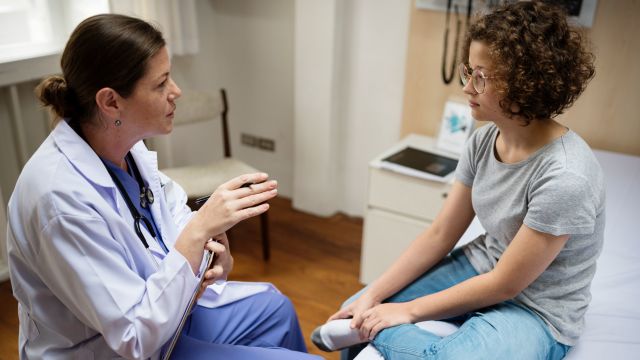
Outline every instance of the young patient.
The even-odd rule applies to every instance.
[[[459,70],[473,118],[488,124],[477,129],[469,140],[456,169],[456,180],[438,216],[381,277],[347,301],[344,307],[313,333],[312,340],[321,349],[330,351],[345,348],[363,341],[370,341],[385,359],[401,359],[412,353],[417,358],[436,355],[438,359],[492,359],[561,359],[577,341],[584,328],[584,315],[590,300],[589,287],[596,269],[596,260],[602,247],[604,224],[604,188],[602,171],[590,148],[580,136],[553,119],[573,104],[594,74],[593,55],[587,50],[582,34],[568,24],[564,11],[539,1],[506,4],[479,18],[468,29]],[[487,232],[464,246],[452,251],[475,215]],[[418,327],[413,324],[426,320],[443,320],[461,327],[451,336]]]

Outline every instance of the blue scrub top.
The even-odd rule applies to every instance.
[[[129,172],[126,172],[122,169],[108,160],[103,158],[101,158],[109,169],[118,179],[124,187],[129,197],[139,213],[150,221],[156,234],[156,239],[165,253],[166,255],[169,251],[162,238],[150,209],[151,207],[143,208],[140,203],[140,186],[132,174],[132,167],[127,160]],[[142,226],[146,226],[142,221]]]

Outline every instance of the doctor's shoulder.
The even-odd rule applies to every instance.
[[[63,215],[78,216],[94,216],[98,214],[91,214],[92,203],[96,200],[97,188],[82,176],[65,155],[58,150],[50,135],[42,144],[24,166],[19,176],[9,203],[9,209],[10,213],[16,214],[29,221],[41,229],[47,226],[48,222],[55,217]]]

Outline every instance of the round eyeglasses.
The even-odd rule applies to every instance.
[[[459,74],[463,85],[466,86],[471,78],[473,88],[479,95],[485,92],[486,79],[493,78],[485,75],[480,69],[470,69],[465,63],[460,63],[458,67],[459,69]]]

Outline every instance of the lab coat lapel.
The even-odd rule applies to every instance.
[[[143,142],[139,142],[133,147],[131,152],[143,178],[148,182],[150,188],[154,195],[155,200],[150,209],[158,229],[166,246],[171,250],[177,236],[177,230],[172,221],[167,221],[164,219],[172,219],[171,215],[163,204],[166,204],[164,192],[161,187],[160,175],[158,170],[157,153],[153,151],[149,151],[146,147]]]
[[[111,195],[110,201],[116,208],[118,212],[121,212],[121,206],[117,199],[115,184],[104,166],[97,166],[97,164],[101,164],[101,160],[89,145],[68,125],[67,121],[61,120],[57,125],[52,132],[53,139],[63,155],[67,158],[72,165],[82,176],[95,185],[104,188]]]

